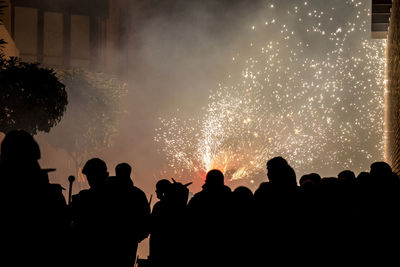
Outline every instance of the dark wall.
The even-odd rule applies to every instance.
[[[393,5],[391,15],[387,47],[388,45],[388,50],[387,54],[388,58],[388,65],[387,74],[388,80],[387,104],[387,138],[388,136],[386,154],[388,160],[391,164],[394,171],[398,174],[400,174],[400,1],[398,0],[393,2]]]
[[[11,0],[12,5],[16,6],[27,7],[40,8],[44,10],[49,11],[59,12],[68,11],[71,13],[85,15],[94,15],[104,17],[108,17],[109,1],[107,0],[53,0]]]

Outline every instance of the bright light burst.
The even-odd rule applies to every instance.
[[[279,155],[284,156],[299,174],[318,172],[324,175],[333,174],[347,168],[359,171],[369,166],[372,161],[382,159],[384,70],[385,60],[384,54],[385,46],[384,40],[370,40],[370,2],[344,1],[340,0],[328,1],[271,1],[267,3],[262,22],[248,27],[254,34],[247,51],[232,58],[232,64],[243,64],[240,76],[233,74],[210,95],[209,104],[198,118],[186,119],[177,117],[171,120],[161,119],[162,126],[157,130],[156,141],[160,143],[171,167],[180,173],[193,174],[219,167],[231,180],[252,179],[261,173],[265,173],[265,163],[269,158]]]

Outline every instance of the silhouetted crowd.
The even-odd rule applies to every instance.
[[[362,172],[357,176],[350,170],[341,171],[337,177],[322,177],[315,173],[304,175],[297,181],[295,172],[284,158],[276,157],[267,162],[268,181],[261,184],[254,194],[250,189],[241,186],[232,191],[224,182],[224,174],[218,170],[208,171],[202,190],[189,199],[188,184],[163,179],[156,183],[156,193],[158,200],[152,208],[143,191],[135,186],[131,178],[131,167],[125,163],[116,165],[114,178],[109,176],[105,162],[98,158],[88,160],[81,171],[87,179],[90,188],[79,192],[66,202],[60,185],[49,183],[48,173],[53,169],[42,169],[39,164],[40,154],[39,146],[31,135],[23,131],[12,131],[6,135],[1,145],[0,163],[1,255],[0,260],[1,266],[135,266],[138,243],[150,236],[150,249],[148,259],[139,261],[139,265],[155,267],[166,266],[188,267],[219,266],[349,266],[395,266],[399,263],[400,249],[400,179],[385,162],[376,162],[371,165],[370,172]]]

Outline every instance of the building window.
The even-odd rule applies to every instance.
[[[90,63],[90,20],[88,16],[75,15],[71,15],[71,59],[70,63],[72,67],[79,67],[88,68]]]
[[[63,14],[54,12],[44,12],[44,50],[43,63],[47,65],[54,66],[59,66],[63,64]]]
[[[14,34],[14,38],[16,45],[20,51],[20,54],[24,61],[30,62],[34,62],[38,61],[38,10],[34,8],[15,7],[15,17]]]
[[[14,0],[11,15],[11,32],[23,60],[29,62],[38,62],[51,67],[63,67],[68,68],[72,67],[90,69],[98,69],[101,60],[99,60],[100,53],[105,46],[106,34],[102,32],[106,30],[105,17],[108,11],[108,1],[101,1],[97,0],[92,2],[103,3],[93,10],[91,5],[83,0],[82,5],[70,5],[68,1],[62,1],[65,5],[50,5],[51,0]],[[80,0],[72,0],[78,3]]]

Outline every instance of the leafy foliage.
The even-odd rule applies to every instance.
[[[69,97],[69,104],[65,115],[61,122],[48,137],[49,141],[56,147],[64,149],[74,158],[77,170],[82,165],[83,160],[87,159],[88,154],[111,146],[113,137],[118,133],[117,126],[119,118],[122,112],[122,100],[126,93],[125,85],[120,83],[115,79],[105,77],[105,75],[99,74],[88,73],[82,70],[73,70],[64,72],[60,76],[61,81],[66,85],[66,89]]]
[[[58,79],[54,70],[41,67],[37,64],[22,62],[16,58],[6,59],[0,55],[0,131],[6,133],[15,129],[22,129],[27,131],[33,135],[40,131],[47,132],[60,121],[66,109],[68,102],[65,87]]]

